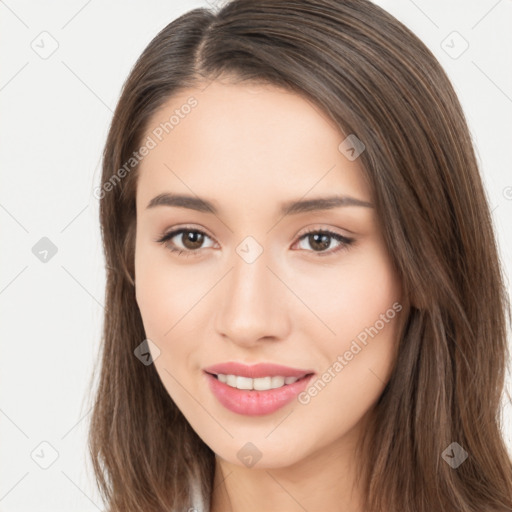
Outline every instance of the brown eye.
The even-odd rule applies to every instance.
[[[188,230],[182,230],[181,233],[181,240],[184,246],[188,249],[193,250],[201,248],[201,246],[204,240],[204,234],[200,232],[196,231]]]
[[[321,233],[316,233],[307,235],[307,237],[311,247],[316,251],[317,250],[322,251],[329,248],[331,241],[331,236]]]
[[[194,255],[200,252],[206,239],[210,239],[210,237],[200,230],[188,228],[183,228],[169,232],[161,238],[156,241],[161,243],[171,251],[180,254],[184,254],[185,256]]]
[[[307,240],[308,243],[312,250],[320,256],[326,256],[338,252],[339,250],[346,249],[354,242],[354,240],[328,230],[318,230],[316,231],[311,231],[301,236],[299,241]],[[335,240],[338,244],[338,246],[331,250],[327,250],[331,245],[332,240]]]

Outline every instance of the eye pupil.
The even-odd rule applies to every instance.
[[[204,239],[204,235],[198,231],[184,230],[183,231],[182,235],[184,235],[183,241],[186,248],[192,250],[200,248],[203,243]]]
[[[330,235],[321,233],[317,233],[309,235],[311,246],[314,249],[322,250],[328,248],[330,244]],[[311,243],[311,240],[313,240],[313,243]]]

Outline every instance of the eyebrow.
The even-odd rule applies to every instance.
[[[342,195],[335,195],[333,196],[316,198],[305,200],[293,200],[282,203],[280,210],[281,215],[290,215],[313,211],[327,210],[339,207],[350,206],[356,206],[374,208],[371,203],[350,196]],[[153,208],[158,206],[179,207],[207,213],[218,214],[217,208],[208,200],[197,197],[187,195],[168,193],[162,193],[153,198],[148,204],[146,209]]]

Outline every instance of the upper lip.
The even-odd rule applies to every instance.
[[[300,369],[269,363],[259,363],[250,366],[242,363],[232,362],[225,362],[204,368],[205,372],[216,375],[220,374],[229,375],[234,375],[251,378],[258,378],[270,376],[296,377],[300,378],[313,373],[313,370],[308,370]]]

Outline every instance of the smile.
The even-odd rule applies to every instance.
[[[219,375],[214,375],[219,381],[228,385],[228,386],[242,390],[254,390],[263,391],[273,389],[277,389],[295,382],[299,380],[299,377],[269,376],[257,378],[252,378],[234,375],[218,374]]]
[[[229,361],[203,368],[203,373],[207,380],[208,387],[219,403],[231,412],[244,415],[260,415],[271,414],[293,401],[307,386],[315,372],[309,369],[297,368],[266,362],[250,365],[240,362]]]

